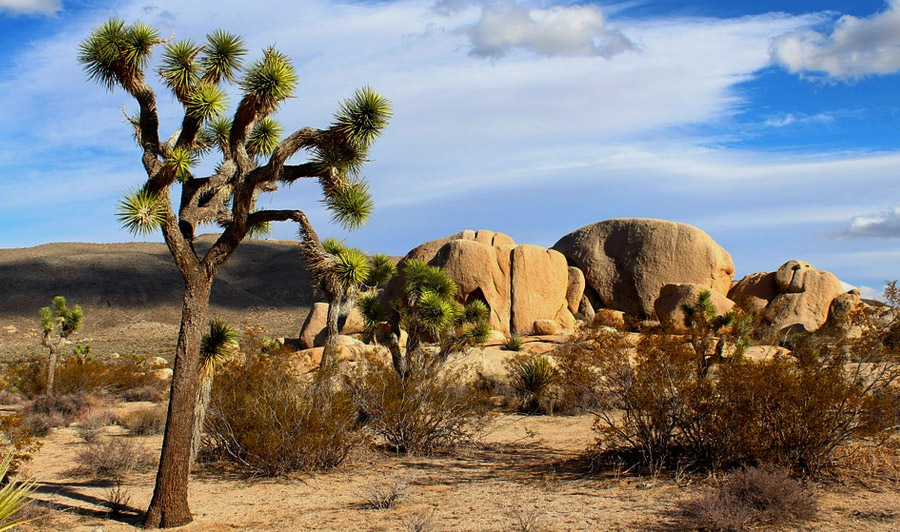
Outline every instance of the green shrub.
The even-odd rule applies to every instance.
[[[509,351],[517,352],[521,351],[523,347],[523,343],[522,338],[517,335],[511,335],[502,345],[502,349]]]
[[[254,354],[225,362],[218,371],[206,420],[202,454],[208,458],[229,460],[258,475],[273,476],[300,470],[326,469],[340,465],[363,441],[356,422],[357,413],[349,393],[343,389],[335,374],[320,371],[310,382],[301,382],[286,369],[284,357]]]
[[[554,389],[559,380],[559,372],[550,358],[544,355],[520,355],[506,361],[505,365],[510,377],[511,384],[519,401],[519,410],[526,413],[537,413],[552,414],[556,397]]]
[[[450,448],[468,440],[483,427],[486,420],[488,402],[482,391],[464,380],[462,370],[441,370],[435,366],[424,366],[404,378],[383,358],[370,354],[351,379],[351,388],[354,400],[361,413],[367,428],[390,449],[396,452],[414,454],[429,453],[437,450]]]

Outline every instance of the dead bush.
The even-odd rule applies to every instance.
[[[148,436],[162,434],[164,430],[167,416],[167,405],[157,405],[137,409],[119,416],[117,420],[118,424],[128,430],[131,435],[138,436]]]
[[[282,356],[263,354],[240,357],[225,363],[218,369],[206,420],[202,454],[207,458],[229,460],[256,474],[270,476],[285,474],[292,471],[326,469],[340,465],[362,441],[356,421],[357,413],[350,395],[332,372],[319,372],[311,382],[299,382],[287,371]]]
[[[115,480],[120,481],[133,473],[146,471],[155,463],[154,459],[144,447],[130,439],[118,437],[112,437],[90,443],[78,453],[75,460],[76,466],[73,472],[77,475],[95,479]]]
[[[685,530],[698,530],[706,532],[739,532],[756,529],[761,526],[777,526],[810,520],[817,514],[817,505],[813,495],[798,482],[790,477],[788,470],[769,466],[746,468],[732,475],[713,491],[682,505],[683,514],[681,522]]]
[[[54,386],[54,394],[59,395],[102,392],[122,396],[132,390],[149,387],[158,391],[152,396],[157,397],[164,393],[166,385],[141,366],[143,360],[138,357],[125,357],[113,360],[103,360],[73,356],[69,356],[57,362]],[[14,391],[25,397],[33,397],[44,393],[47,379],[46,360],[42,357],[30,357],[8,363],[5,371],[7,380]]]
[[[368,429],[394,452],[417,454],[450,448],[468,440],[482,428],[486,420],[488,400],[483,390],[466,381],[461,370],[442,370],[439,365],[425,366],[403,378],[387,361],[371,353],[350,380],[354,400]]]
[[[37,396],[23,408],[22,412],[26,419],[25,423],[35,436],[42,437],[46,436],[52,428],[69,425],[95,405],[96,401],[86,394],[78,393],[79,394],[57,395],[49,396],[45,395]]]
[[[408,479],[391,479],[389,481],[369,486],[367,490],[362,496],[365,501],[365,506],[371,509],[377,510],[381,510],[393,508],[406,496],[409,485]]]
[[[0,415],[0,455],[4,456],[13,455],[7,473],[11,474],[17,472],[21,464],[30,461],[34,452],[41,448],[41,443],[35,439],[36,436],[26,423],[25,417],[19,414]],[[5,480],[0,477],[0,485]]]
[[[114,420],[114,416],[109,410],[103,409],[92,409],[82,415],[76,427],[76,434],[86,443],[91,443],[95,441],[107,426],[111,425]]]

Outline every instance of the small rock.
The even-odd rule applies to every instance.
[[[556,321],[549,319],[539,319],[534,321],[533,330],[535,335],[552,335],[556,334],[559,329],[559,325]]]

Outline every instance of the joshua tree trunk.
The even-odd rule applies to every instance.
[[[329,304],[327,313],[325,346],[324,346],[322,358],[320,362],[320,369],[324,369],[328,365],[336,362],[338,354],[339,319],[342,297],[339,291],[335,290],[329,290]]]
[[[46,391],[46,395],[52,396],[54,392],[53,392],[55,377],[55,372],[57,361],[57,355],[56,350],[51,343],[46,344],[50,350],[49,361],[49,366],[47,380]]]
[[[206,415],[211,398],[214,375],[214,368],[211,367],[201,370],[200,381],[198,391],[196,398],[196,402],[192,435],[191,460],[191,464],[195,464],[201,442],[202,434]]]
[[[203,326],[206,321],[212,277],[204,272],[197,272],[186,279],[180,332],[178,338],[170,396],[169,407],[156,483],[152,499],[143,523],[146,528],[165,528],[187,524],[192,520],[187,497],[188,480],[190,471],[194,413],[198,389],[199,352]]]

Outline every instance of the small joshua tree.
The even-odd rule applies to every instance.
[[[145,234],[159,229],[185,284],[181,323],[176,349],[168,413],[155,489],[143,523],[146,527],[174,527],[192,521],[187,494],[195,408],[200,374],[200,347],[213,279],[246,236],[265,231],[273,221],[293,221],[299,225],[302,252],[310,271],[323,275],[334,266],[303,211],[256,209],[258,196],[303,179],[316,179],[321,186],[324,204],[338,223],[353,229],[364,223],[374,206],[366,184],[358,178],[369,149],[390,118],[390,103],[373,90],[366,87],[341,104],[328,129],[305,127],[283,137],[283,127],[272,117],[282,103],[291,97],[299,79],[289,58],[273,47],[266,48],[259,59],[245,66],[242,61],[247,51],[241,38],[220,30],[209,33],[202,45],[190,40],[164,41],[155,29],[140,22],[129,25],[114,18],[97,27],[81,44],[78,58],[89,77],[111,91],[119,87],[136,100],[139,111],[129,119],[140,150],[146,181],[119,203],[119,219],[130,232]],[[167,138],[161,136],[155,92],[145,78],[153,47],[164,44],[162,59],[155,72],[185,111],[179,128]],[[215,224],[223,231],[204,253],[194,247],[195,232],[201,225]],[[211,176],[195,176],[193,169],[203,156],[215,153],[221,156]],[[230,118],[224,114],[227,109],[225,83],[236,87],[239,101]],[[304,152],[309,157],[305,162],[287,164],[292,157]]]
[[[368,327],[376,331],[376,336],[390,349],[394,368],[401,378],[407,379],[411,372],[431,370],[444,364],[449,356],[460,351],[466,347],[484,341],[490,333],[489,310],[482,301],[476,300],[464,306],[456,301],[457,286],[442,269],[418,260],[409,260],[403,265],[402,272],[405,284],[402,300],[388,302],[390,309],[385,309],[377,294],[368,294],[359,298],[359,307]],[[405,349],[400,345],[401,330],[405,330],[408,334]],[[426,349],[424,342],[429,339],[437,343],[437,350]]]
[[[53,391],[57,359],[61,349],[66,343],[68,338],[78,331],[83,326],[83,310],[78,304],[68,308],[66,300],[63,296],[56,296],[52,301],[52,307],[44,307],[40,309],[42,335],[41,340],[42,345],[49,350],[49,360],[46,390],[46,395],[53,395]]]
[[[748,345],[750,324],[749,317],[738,318],[735,312],[731,311],[719,315],[711,300],[711,292],[707,290],[700,290],[697,296],[697,301],[694,305],[682,304],[685,325],[690,331],[689,339],[697,358],[697,372],[699,377],[705,377],[708,373],[710,361],[706,357],[715,349],[716,356],[721,356],[724,345],[724,338],[716,338],[725,328],[733,325],[736,330],[736,356],[740,356]]]
[[[380,253],[371,258],[355,248],[350,248],[332,237],[321,242],[324,250],[333,263],[324,276],[320,275],[320,288],[325,294],[328,300],[328,309],[325,346],[320,365],[323,368],[336,360],[337,339],[342,323],[356,303],[358,297],[362,294],[377,294],[378,287],[384,284],[394,275],[396,268],[387,256]]]

